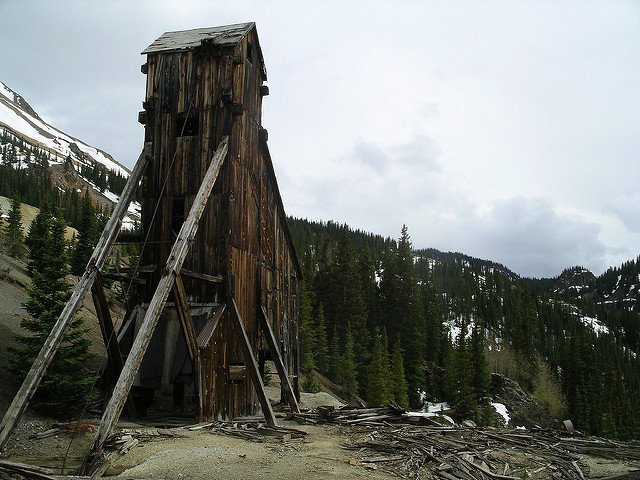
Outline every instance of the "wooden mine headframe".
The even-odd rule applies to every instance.
[[[84,464],[88,471],[121,414],[133,385],[148,389],[174,388],[180,395],[185,377],[193,386],[196,419],[228,418],[255,413],[258,402],[268,423],[275,425],[275,418],[264,389],[259,363],[268,357],[274,361],[281,380],[283,396],[293,410],[299,410],[298,283],[301,271],[288,227],[261,119],[262,98],[268,93],[264,63],[254,22],[227,26],[165,33],[143,52],[148,58],[141,71],[147,75],[146,95],[139,121],[145,125],[145,146],[84,273],[0,425],[0,448],[4,445],[36,389],[89,287],[92,292],[112,369],[118,378],[98,429],[92,450],[93,459]],[[100,281],[104,262],[119,232],[122,219],[141,179],[142,183],[142,252],[133,304],[116,336]]]

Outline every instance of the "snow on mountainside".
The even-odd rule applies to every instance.
[[[109,176],[111,172],[126,178],[131,172],[107,153],[61,131],[42,120],[38,114],[23,97],[12,90],[4,83],[0,82],[0,134],[14,140],[20,140],[28,145],[43,150],[49,157],[49,163],[52,167],[69,162],[73,165],[78,175],[84,182],[84,186],[75,184],[63,186],[81,190],[89,185],[93,191],[94,196],[100,199],[101,204],[117,202],[117,195],[104,188],[99,188],[86,177],[79,173],[84,169],[93,169],[96,164],[103,166]],[[139,219],[140,205],[132,204],[129,208],[129,218],[125,218],[125,223],[131,224]],[[16,154],[17,164],[13,164],[15,168],[25,168],[28,164],[29,156],[19,150]]]

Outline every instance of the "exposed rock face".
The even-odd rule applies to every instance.
[[[495,402],[503,403],[507,408],[510,419],[508,427],[523,426],[529,428],[537,426],[553,428],[558,426],[557,422],[549,414],[546,409],[533,398],[530,394],[520,387],[516,381],[496,373],[491,373],[491,393]]]
[[[595,286],[597,280],[594,274],[590,271],[582,267],[572,267],[564,270],[557,278],[554,284],[553,292],[560,293],[573,291],[577,296],[591,289]]]

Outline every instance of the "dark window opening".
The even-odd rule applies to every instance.
[[[177,137],[190,136],[194,136],[198,135],[199,129],[199,118],[198,114],[194,114],[187,116],[183,114],[178,116],[177,121]]]
[[[253,54],[253,47],[251,43],[247,43],[246,53],[246,57],[249,62],[254,63],[252,62]]]
[[[184,209],[185,203],[184,198],[179,197],[173,198],[172,207],[172,215],[171,228],[173,233],[177,235],[181,228],[184,221]]]

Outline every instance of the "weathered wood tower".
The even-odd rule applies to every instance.
[[[264,63],[254,22],[227,26],[165,33],[145,50],[146,94],[139,120],[145,125],[145,146],[83,274],[0,425],[0,449],[4,446],[46,371],[86,293],[91,288],[110,363],[117,379],[83,470],[88,473],[102,457],[101,450],[126,404],[135,411],[135,404],[126,401],[133,385],[148,391],[171,388],[178,403],[183,402],[189,389],[197,419],[227,418],[256,412],[259,403],[268,423],[275,426],[275,418],[263,386],[259,362],[268,357],[275,362],[285,400],[297,411],[299,359],[298,334],[298,281],[302,275],[288,227],[267,144],[267,132],[261,126],[262,97],[268,94]],[[133,271],[137,285],[133,305],[116,335],[99,278],[109,275],[101,270],[116,238],[136,187],[143,180],[141,263]]]
[[[151,300],[161,275],[169,254],[223,136],[229,136],[228,152],[201,218],[198,233],[183,264],[181,276],[197,338],[195,373],[187,359],[189,348],[180,332],[175,305],[168,306],[150,344],[135,384],[156,389],[171,383],[179,394],[183,377],[194,374],[193,384],[201,383],[201,392],[197,392],[202,419],[232,417],[255,412],[256,398],[247,363],[231,322],[224,320],[232,313],[229,300],[234,297],[255,357],[261,359],[268,350],[258,321],[261,306],[265,308],[270,326],[278,342],[289,380],[297,391],[298,364],[297,291],[300,272],[267,145],[267,132],[261,127],[262,99],[268,92],[264,62],[254,23],[165,33],[144,51],[148,59],[142,69],[147,76],[144,110],[139,119],[145,125],[145,142],[151,142],[153,162],[143,177],[142,222],[144,246],[141,264],[149,271],[138,302],[142,311]]]

